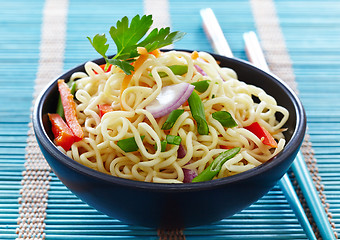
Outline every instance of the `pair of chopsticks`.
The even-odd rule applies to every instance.
[[[332,227],[331,227],[324,208],[321,202],[301,152],[299,152],[291,167],[312,214],[315,222],[323,239],[336,239]],[[203,27],[210,41],[215,52],[228,57],[234,57],[216,17],[211,9],[207,8],[200,11],[203,22]],[[310,224],[291,182],[287,174],[286,173],[278,183],[285,196],[306,234],[309,239],[316,239],[315,235]],[[255,32],[250,32],[243,35],[245,41],[247,56],[252,63],[266,72],[271,72],[267,64],[261,47]]]
[[[308,205],[311,212],[313,216],[315,222],[323,239],[336,239],[332,228],[330,224],[324,208],[317,193],[316,189],[309,172],[302,154],[300,150],[291,166],[296,178],[299,185]],[[247,55],[250,61],[263,70],[269,72],[269,68],[266,62],[259,42],[255,32],[248,32],[243,35],[245,42],[246,47]],[[283,184],[287,184],[288,179],[287,181],[284,180],[279,182],[281,189],[285,189],[290,186],[283,186]],[[288,200],[291,197],[286,195],[293,193],[283,190],[284,194]],[[295,213],[299,210],[295,208],[294,204],[290,204]],[[294,189],[292,189],[294,195],[296,195]]]

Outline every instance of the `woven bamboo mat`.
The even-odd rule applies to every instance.
[[[307,111],[309,140],[303,146],[307,162],[320,189],[320,195],[330,216],[335,232],[340,230],[340,157],[340,117],[339,91],[340,87],[340,3],[336,1],[277,0],[237,1],[168,0],[154,1],[149,0],[117,1],[89,1],[71,0],[55,1],[51,0],[11,1],[0,0],[0,178],[0,239],[56,239],[238,239],[307,239],[283,194],[277,186],[252,206],[233,216],[222,220],[214,224],[187,229],[175,232],[161,231],[128,225],[97,212],[72,194],[49,169],[39,153],[29,126],[32,100],[41,87],[60,73],[90,59],[97,58],[97,54],[91,49],[86,37],[101,32],[107,32],[107,28],[124,15],[131,16],[145,13],[154,13],[157,26],[171,25],[173,29],[188,32],[187,36],[173,47],[212,51],[208,41],[204,35],[199,14],[200,8],[211,7],[219,20],[236,57],[246,59],[242,37],[243,32],[257,29],[266,51],[266,55],[273,70],[278,71],[284,67],[282,78],[293,83]],[[263,14],[274,13],[289,61],[277,56],[279,48],[273,44],[273,37],[266,35],[270,29],[265,27],[269,21],[267,17],[260,19]],[[268,2],[276,11],[262,7],[263,12],[258,13],[256,9],[261,3]],[[287,73],[287,67],[293,71]]]

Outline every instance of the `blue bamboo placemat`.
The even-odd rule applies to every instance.
[[[318,171],[317,175],[322,186],[323,198],[331,216],[334,229],[339,232],[340,226],[340,154],[340,110],[340,14],[340,3],[336,1],[312,1],[302,0],[292,1],[274,0],[280,23],[292,61],[300,96],[306,109],[308,120],[308,129]],[[41,0],[23,1],[8,1],[0,0],[0,163],[0,239],[14,239],[18,237],[18,221],[23,213],[19,211],[23,176],[25,169],[27,140],[34,89],[40,62],[40,49],[45,2]],[[157,230],[128,225],[99,213],[77,198],[51,172],[44,224],[44,239],[159,239]],[[289,206],[280,189],[276,186],[266,195],[247,209],[231,217],[210,225],[184,229],[183,233],[186,239],[305,239],[307,238]],[[163,5],[168,15],[164,14],[164,21],[170,23],[173,29],[188,32],[187,36],[173,47],[210,51],[211,47],[203,32],[199,10],[205,7],[212,7],[236,57],[246,59],[242,35],[244,31],[256,30],[250,2],[245,0],[239,1],[161,0]],[[125,15],[130,16],[147,11],[148,1],[90,1],[68,0],[63,70],[69,69],[81,63],[99,56],[91,49],[86,37],[101,32],[107,32],[108,27]]]

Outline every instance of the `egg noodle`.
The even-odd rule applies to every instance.
[[[283,126],[289,117],[289,113],[285,108],[278,106],[274,98],[265,93],[262,89],[238,80],[235,72],[229,68],[220,67],[214,58],[206,52],[198,52],[198,58],[193,59],[190,53],[178,51],[163,52],[157,57],[149,53],[146,61],[135,71],[127,88],[121,93],[121,86],[126,73],[114,66],[109,72],[104,72],[102,68],[93,62],[86,62],[85,67],[86,73],[80,72],[74,73],[70,80],[77,79],[77,90],[75,96],[77,100],[77,114],[78,120],[83,129],[85,136],[82,140],[73,144],[70,150],[66,152],[60,147],[69,157],[86,166],[104,173],[123,178],[141,181],[163,183],[182,183],[184,178],[183,169],[196,169],[198,173],[202,172],[219,154],[229,148],[240,147],[240,152],[224,164],[221,170],[215,178],[222,178],[249,170],[271,159],[284,148],[285,143]],[[211,80],[208,89],[202,93],[198,93],[204,105],[206,119],[208,124],[209,135],[198,135],[196,122],[192,116],[188,104],[183,104],[180,108],[185,111],[176,121],[173,127],[169,130],[161,130],[162,126],[168,115],[155,119],[152,114],[145,109],[159,94],[162,87],[184,82],[192,83],[203,80]],[[255,134],[244,128],[256,121],[267,130],[278,141],[277,148],[273,148],[263,143]],[[161,141],[165,139],[167,135],[181,136],[181,143],[186,153],[182,159],[177,157],[179,145],[168,144],[164,152],[154,146],[161,146]],[[232,128],[223,127],[220,122],[212,117],[212,113],[218,111],[225,111],[229,112],[238,125]],[[117,144],[118,140],[134,137],[139,150],[126,153]],[[172,65],[188,65],[187,73],[181,75],[176,75],[168,68]],[[99,104],[110,104],[113,110],[100,117],[98,108]],[[195,65],[201,68],[206,74],[199,73]],[[165,72],[167,76],[160,77],[160,72]],[[279,112],[281,116],[279,121],[275,116]]]

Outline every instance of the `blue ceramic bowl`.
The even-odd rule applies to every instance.
[[[50,83],[37,99],[33,114],[33,126],[41,151],[54,172],[63,183],[76,195],[85,202],[99,211],[107,215],[121,220],[126,223],[150,227],[187,227],[208,224],[232,215],[244,209],[255,202],[269,191],[286,172],[296,156],[304,137],[306,128],[306,116],[302,105],[297,97],[288,86],[276,77],[265,72],[244,61],[212,54],[222,65],[235,69],[239,79],[262,88],[277,100],[278,104],[285,107],[290,113],[289,119],[284,127],[288,128],[285,135],[288,140],[286,148],[273,159],[255,168],[240,174],[226,178],[198,183],[176,184],[165,184],[141,182],[114,177],[88,168],[71,159],[58,150],[54,144],[47,113],[55,112],[58,97],[57,80]],[[84,63],[59,77],[67,81],[73,72],[84,71]],[[98,59],[93,62],[104,64],[104,59]]]

